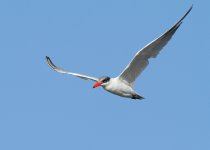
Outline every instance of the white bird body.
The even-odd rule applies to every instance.
[[[107,77],[107,76],[99,78],[89,76],[81,74],[69,72],[62,69],[58,67],[53,64],[49,57],[46,56],[46,60],[48,65],[54,70],[60,73],[67,74],[68,74],[79,77],[83,79],[87,79],[89,80],[96,81],[95,85],[92,87],[95,88],[101,86],[107,91],[120,96],[135,99],[143,99],[143,97],[137,94],[133,88],[133,85],[138,76],[142,73],[144,69],[148,66],[150,57],[151,58],[155,58],[163,48],[169,41],[180,26],[181,25],[184,18],[188,15],[192,8],[192,5],[190,8],[180,20],[173,26],[167,31],[159,37],[154,40],[148,44],[140,50],[139,50],[131,61],[119,76],[114,78]]]
[[[109,82],[106,84],[102,84],[102,87],[109,92],[110,92],[119,96],[131,98],[132,98],[136,97],[134,96],[137,95],[133,88],[127,84],[125,84],[127,83],[119,79],[119,77],[115,77],[117,78],[111,78]]]

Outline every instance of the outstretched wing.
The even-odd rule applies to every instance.
[[[75,73],[70,72],[63,70],[63,69],[56,66],[52,63],[51,59],[47,56],[46,57],[46,61],[49,66],[54,70],[60,73],[64,74],[68,74],[79,77],[83,79],[86,79],[87,81],[87,79],[95,81],[99,81],[99,79],[94,77],[91,77],[86,75]]]
[[[169,41],[172,37],[176,31],[180,26],[181,25],[184,18],[188,15],[192,8],[192,5],[189,10],[186,13],[175,25],[162,35],[147,45],[139,51],[137,52],[133,59],[127,66],[125,69],[119,76],[120,79],[125,81],[129,84],[132,85],[133,83],[136,79],[142,72],[147,66],[149,64],[149,60],[150,58],[154,58],[158,55],[160,51]]]

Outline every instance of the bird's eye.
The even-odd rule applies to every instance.
[[[104,79],[103,82],[104,83],[108,82],[110,79],[109,77],[108,77]]]

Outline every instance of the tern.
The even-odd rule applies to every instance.
[[[134,57],[131,61],[122,72],[119,76],[113,78],[106,76],[105,76],[98,78],[85,75],[66,71],[59,67],[55,66],[51,60],[47,55],[46,57],[46,61],[49,66],[54,70],[58,72],[63,74],[67,74],[79,77],[83,79],[95,81],[96,82],[93,86],[93,88],[95,88],[101,86],[107,91],[117,95],[123,97],[134,99],[140,99],[138,100],[144,99],[144,97],[139,95],[134,89],[134,83],[137,78],[149,64],[149,59],[151,58],[155,58],[163,48],[169,41],[175,33],[182,23],[184,18],[189,14],[192,9],[192,5],[190,8],[180,20],[167,31],[163,34],[154,40],[138,51]]]

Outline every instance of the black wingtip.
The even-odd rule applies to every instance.
[[[191,5],[191,6],[182,18],[169,30],[169,32],[173,31],[175,33],[178,28],[179,28],[182,23],[184,19],[191,11],[193,7],[193,5]]]
[[[189,13],[191,11],[194,5],[192,4],[188,11]]]
[[[190,13],[193,7],[193,4],[192,4],[188,11],[186,13],[181,19],[180,22]]]
[[[190,8],[191,10],[193,8],[194,4],[192,4]]]
[[[49,66],[54,69],[57,67],[52,63],[52,62],[50,58],[51,57],[46,56],[45,59],[46,57],[46,61]]]
[[[46,56],[45,58],[48,65],[52,63],[51,62],[50,57]]]
[[[46,60],[50,60],[50,57],[46,56],[45,58]]]

